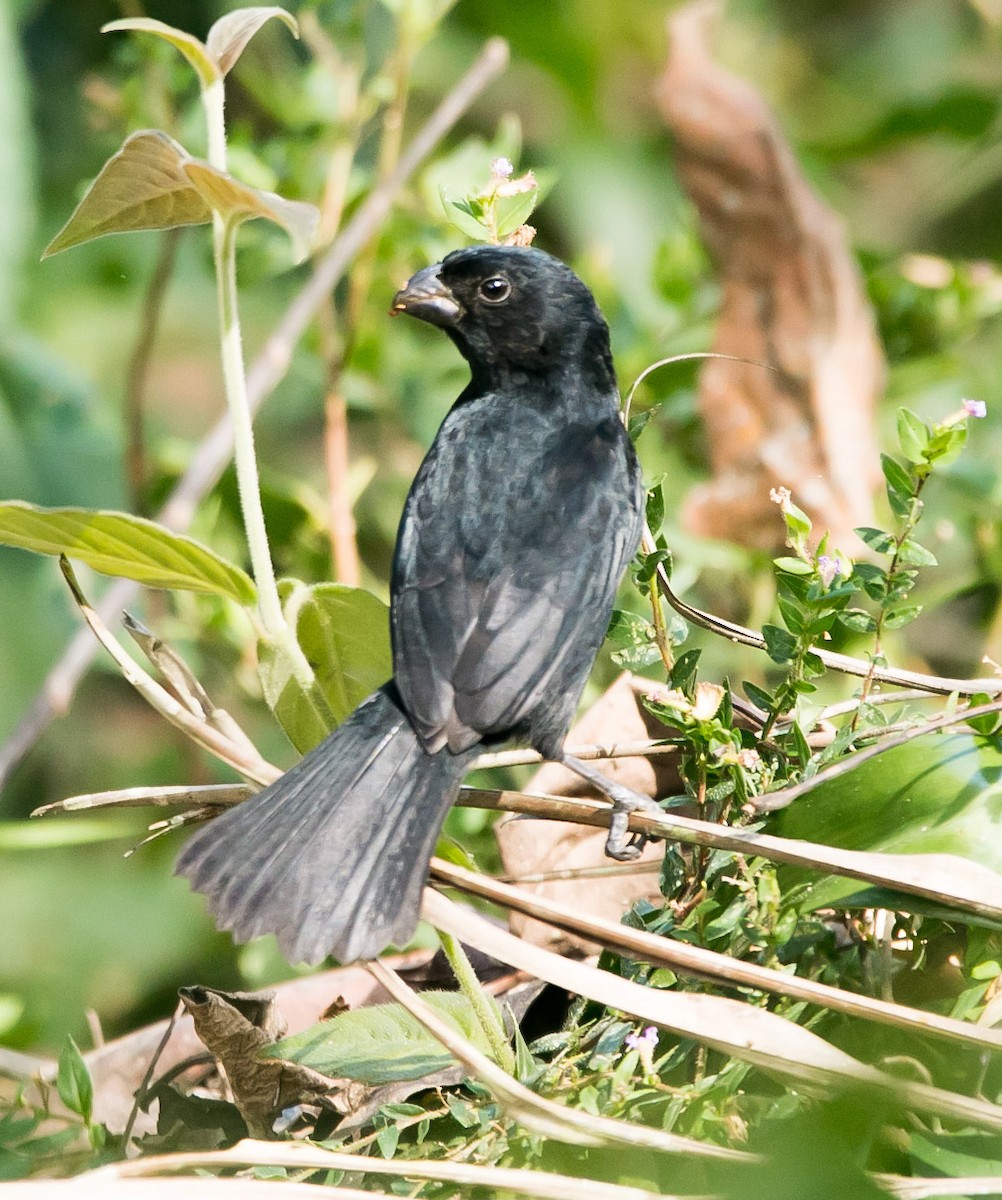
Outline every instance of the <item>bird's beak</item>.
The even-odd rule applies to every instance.
[[[390,312],[392,316],[406,313],[433,325],[445,328],[455,326],[463,314],[463,309],[452,293],[439,277],[439,266],[435,265],[421,270],[414,274],[404,287],[395,295]]]

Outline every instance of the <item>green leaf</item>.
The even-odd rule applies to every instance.
[[[933,1173],[950,1177],[995,1176],[999,1175],[1000,1149],[997,1135],[984,1135],[966,1132],[911,1132],[908,1144],[909,1155],[919,1174]]]
[[[399,1141],[400,1131],[399,1126],[395,1124],[381,1126],[376,1133],[376,1141],[383,1158],[388,1160],[393,1158]]]
[[[764,712],[770,712],[774,703],[774,698],[769,692],[757,685],[748,681],[743,681],[741,686],[747,697],[751,702]]]
[[[995,733],[1002,718],[1002,713],[988,713],[982,716],[971,718],[969,723],[976,732],[984,736],[989,736]],[[978,707],[992,703],[995,698],[983,693],[977,693],[970,697],[971,707]]]
[[[886,488],[889,504],[895,516],[903,519],[909,516],[915,493],[915,483],[909,474],[898,461],[886,454],[881,454],[881,466],[886,482]]]
[[[646,518],[648,526],[652,533],[656,535],[660,530],[664,520],[665,512],[665,503],[663,485],[659,482],[648,489],[646,500]]]
[[[625,669],[638,669],[648,666],[661,659],[661,654],[657,644],[652,644],[645,646],[628,647],[615,651],[611,654],[612,661]]]
[[[928,549],[912,539],[906,539],[898,549],[898,562],[915,566],[937,566],[937,559]]]
[[[785,522],[788,529],[795,536],[801,538],[806,537],[811,533],[812,523],[805,513],[796,505],[788,501],[783,511]]]
[[[901,627],[915,619],[922,612],[922,605],[896,605],[886,610],[884,618],[885,628],[894,629]]]
[[[393,672],[389,628],[389,608],[379,598],[366,590],[333,583],[324,583],[297,591],[289,608],[289,616],[295,615],[295,633],[304,653],[312,667],[335,720],[340,722],[368,696],[389,679]]]
[[[772,660],[780,664],[788,663],[793,657],[796,651],[797,645],[796,639],[786,630],[774,625],[768,624],[763,626],[762,631],[767,653]]]
[[[450,1091],[445,1093],[445,1098],[450,1114],[463,1129],[473,1128],[479,1124],[479,1119],[476,1109],[467,1101],[454,1092]]]
[[[857,527],[854,531],[866,545],[878,553],[892,553],[895,547],[894,539],[890,533],[873,527]]]
[[[258,647],[258,669],[266,701],[291,741],[303,754],[320,742],[338,723],[392,675],[387,606],[366,590],[335,584],[306,585],[293,580],[282,580],[279,586],[288,621],[315,676],[312,685],[306,687],[300,680],[296,664],[285,646],[263,638]]]
[[[206,40],[205,49],[221,76],[225,76],[232,68],[255,33],[270,19],[276,18],[282,21],[298,40],[299,34],[298,22],[290,13],[278,6],[253,6],[240,8],[221,17],[211,27]]]
[[[155,19],[141,17],[116,20],[101,27],[101,33],[121,31],[150,33],[165,40],[175,47],[186,59],[198,75],[200,84],[203,89],[221,78],[220,72],[205,46],[200,40],[185,32]]]
[[[812,574],[814,569],[810,564],[799,558],[791,556],[782,556],[777,558],[773,559],[774,565],[780,570],[784,572],[800,576]]]
[[[613,610],[606,636],[609,641],[618,646],[648,645],[653,641],[655,633],[653,624],[641,615],[629,611]]]
[[[638,585],[647,585],[657,572],[659,566],[663,564],[667,565],[669,576],[671,572],[672,554],[667,548],[660,548],[647,555],[642,555],[638,564],[635,569],[635,577]]]
[[[440,196],[445,216],[451,223],[468,237],[478,241],[483,241],[486,235],[486,227],[482,219],[471,212],[470,206],[466,201],[453,199],[446,193],[444,189],[440,189]]]
[[[303,684],[297,672],[297,667],[287,647],[280,643],[262,637],[257,646],[258,674],[265,700],[292,744],[303,754],[319,744],[337,725],[322,690],[315,679],[310,685]]]
[[[869,633],[876,631],[876,619],[863,609],[848,609],[838,614],[837,621],[845,627],[855,632]]]
[[[931,433],[927,425],[914,413],[903,406],[897,410],[897,431],[899,443],[903,453],[910,462],[918,464],[925,462],[925,452],[928,447]]]
[[[372,1085],[419,1078],[454,1065],[451,1054],[406,1011],[396,1003],[351,1010],[280,1041],[266,1051],[266,1055],[301,1064],[334,1077],[346,1077]],[[476,1014],[468,999],[460,993],[427,991],[421,997],[443,1019],[485,1054],[490,1054],[490,1047]]]
[[[495,202],[496,233],[502,239],[509,236],[521,227],[531,215],[539,199],[539,190],[537,186],[532,189],[509,196],[499,196]]]
[[[64,1105],[71,1111],[81,1116],[87,1125],[91,1123],[93,1111],[93,1085],[89,1071],[75,1042],[68,1034],[59,1057],[57,1076],[57,1091]]]
[[[182,166],[184,174],[208,206],[229,221],[263,217],[277,224],[285,230],[293,244],[294,259],[297,263],[303,261],[310,252],[319,221],[319,211],[314,205],[299,201],[288,200],[274,193],[254,188],[204,162],[189,158]]]
[[[970,734],[930,735],[864,762],[843,777],[819,785],[777,816],[777,831],[784,837],[798,838],[849,849],[916,855],[955,855],[960,869],[965,859],[1000,874],[999,891],[1002,895],[1002,750],[995,741]],[[851,880],[830,878],[811,882],[807,904],[812,909],[825,907],[858,890],[859,885]]]
[[[872,600],[882,601],[887,594],[887,574],[884,568],[872,563],[855,563],[851,582],[860,586]]]
[[[185,150],[163,132],[146,130],[132,134],[106,163],[77,206],[67,222],[43,252],[42,259],[107,234],[180,227],[205,223],[211,220],[211,208],[182,169],[191,160]]]
[[[44,554],[65,555],[105,574],[127,578],[152,587],[202,592],[228,597],[247,607],[256,603],[256,586],[246,573],[194,539],[170,531],[156,523],[124,513],[74,508],[43,508],[18,501],[0,502],[0,543]]]

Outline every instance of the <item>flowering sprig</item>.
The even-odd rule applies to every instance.
[[[889,507],[898,525],[892,532],[864,526],[855,531],[876,554],[890,556],[886,567],[876,563],[859,563],[852,576],[862,590],[879,606],[875,615],[860,609],[848,609],[841,619],[848,628],[873,634],[870,669],[861,686],[860,701],[851,725],[855,729],[872,687],[874,670],[885,662],[882,643],[884,631],[905,625],[919,615],[922,607],[908,601],[920,566],[936,566],[936,557],[913,536],[924,511],[923,490],[934,468],[955,460],[966,442],[969,420],[987,416],[987,405],[981,400],[965,399],[957,410],[931,426],[905,407],[898,410],[897,427],[901,458],[880,456]]]
[[[730,692],[726,687],[709,681],[695,682],[695,662],[699,652],[690,652],[679,659],[670,679],[672,686],[645,698],[645,704],[669,728],[677,729],[684,736],[684,747],[678,767],[691,795],[709,819],[717,819],[733,801],[740,807],[761,790],[762,762],[754,748],[752,732],[735,727]]]
[[[642,1073],[646,1078],[654,1075],[653,1057],[658,1045],[658,1028],[652,1025],[647,1027],[640,1033],[634,1031],[626,1035],[623,1044],[627,1051],[636,1051]]]
[[[491,160],[489,182],[478,192],[454,200],[442,192],[443,207],[450,221],[471,238],[492,244],[530,245],[535,235],[535,229],[525,223],[539,200],[539,183],[531,170],[516,178],[514,164],[507,157],[499,156]]]
[[[830,631],[856,589],[849,581],[852,570],[851,561],[839,551],[829,551],[827,534],[814,549],[810,543],[813,523],[794,502],[788,488],[780,487],[770,491],[770,498],[780,507],[786,526],[788,546],[793,553],[774,559],[777,570],[777,604],[785,626],[766,624],[762,630],[768,654],[773,661],[788,668],[786,679],[773,696],[749,682],[744,685],[748,697],[765,709],[767,715],[761,737],[767,739],[779,718],[795,706],[799,698],[817,690],[811,680],[823,673],[823,665],[812,647],[830,636]]]

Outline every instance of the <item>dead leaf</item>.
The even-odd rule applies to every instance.
[[[607,832],[561,822],[505,817],[495,827],[504,869],[513,879],[556,871],[611,866],[604,851]],[[662,860],[664,847],[649,844],[631,872],[619,869],[606,876],[520,884],[535,893],[596,916],[617,921],[637,899],[658,897],[658,873],[649,866]],[[655,684],[624,672],[583,716],[568,733],[567,744],[605,744],[668,736],[669,731],[648,712],[640,700],[640,691]],[[650,758],[633,757],[601,760],[597,764],[610,779],[648,796],[663,796],[682,791],[676,765],[671,757]],[[524,786],[525,791],[569,796],[597,794],[586,781],[561,765],[545,763]],[[537,945],[571,944],[589,953],[595,950],[593,943],[569,937],[547,924],[512,913],[511,931]]]
[[[196,1032],[203,1043],[219,1060],[231,1088],[234,1102],[253,1137],[272,1137],[275,1117],[293,1105],[307,1103],[338,1089],[339,1083],[307,1067],[281,1060],[259,1058],[260,1051],[282,1037],[287,1027],[276,1006],[274,992],[226,992],[198,985],[179,989],[181,999],[194,1022]]]
[[[841,221],[807,184],[773,113],[754,89],[713,61],[708,44],[711,24],[719,9],[716,0],[695,0],[669,18],[670,54],[658,91],[661,110],[673,136],[677,169],[682,185],[698,210],[702,235],[719,271],[724,293],[712,350],[766,363],[774,369],[709,359],[700,374],[699,403],[709,439],[714,480],[691,491],[682,517],[694,533],[772,550],[782,545],[786,533],[779,511],[769,502],[769,489],[782,484],[811,517],[819,534],[830,528],[834,544],[851,554],[860,546],[851,529],[872,523],[872,494],[880,475],[872,411],[884,381],[885,369],[864,287]]]

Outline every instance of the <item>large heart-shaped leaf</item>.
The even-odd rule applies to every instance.
[[[293,744],[304,754],[392,675],[388,606],[367,590],[329,583],[310,586],[291,580],[282,580],[280,589],[287,618],[315,678],[312,686],[305,687],[287,650],[278,644],[263,642],[259,647],[259,671],[266,699]]]
[[[420,1078],[455,1065],[452,1056],[423,1026],[399,1004],[385,1004],[351,1010],[278,1042],[267,1050],[266,1054],[306,1066],[331,1077],[345,1077],[369,1084],[379,1084]],[[440,1016],[483,1053],[490,1054],[490,1045],[469,1000],[462,993],[440,992],[422,992],[422,998]]]
[[[330,583],[314,585],[295,604],[297,638],[337,721],[341,721],[368,696],[392,676],[392,662],[389,632],[389,610],[386,604],[365,589]]]
[[[256,601],[255,585],[246,573],[194,539],[173,532],[149,520],[124,513],[76,508],[43,508],[18,501],[0,502],[0,543],[49,555],[65,555],[105,574],[127,578],[152,587],[203,592],[228,597],[247,607]]]
[[[914,855],[954,855],[962,872],[965,859],[999,874],[999,896],[1002,897],[1002,752],[996,739],[967,734],[921,738],[870,759],[851,772],[804,795],[777,818],[778,831],[785,836],[852,849]],[[828,878],[811,887],[809,903],[812,908],[822,907],[858,890],[851,880]]]
[[[178,227],[206,223],[211,219],[211,206],[184,172],[183,165],[191,161],[183,147],[161,131],[147,130],[132,134],[106,163],[86,192],[67,222],[42,253],[44,258],[107,234]]]

